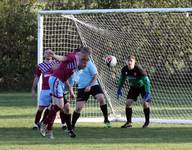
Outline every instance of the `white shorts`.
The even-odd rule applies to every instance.
[[[38,106],[43,106],[47,107],[48,106],[52,103],[52,99],[50,95],[50,90],[41,90],[39,102],[38,100]]]

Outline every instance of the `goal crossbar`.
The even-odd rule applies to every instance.
[[[163,13],[170,12],[192,12],[192,8],[134,8],[130,9],[94,9],[88,10],[90,9],[82,10],[55,10],[49,11],[45,10],[39,11],[39,14],[82,14],[87,13],[85,14],[94,13],[125,13],[129,12],[132,13],[153,12],[161,13],[165,12]]]

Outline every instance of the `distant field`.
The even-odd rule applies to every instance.
[[[133,129],[123,129],[119,128],[122,124],[121,122],[117,123],[113,123],[113,129],[104,129],[102,123],[78,123],[77,130],[77,136],[74,140],[67,136],[65,132],[61,130],[59,124],[55,124],[54,132],[55,138],[54,140],[50,140],[41,136],[38,131],[34,131],[31,129],[34,118],[36,107],[36,100],[32,99],[29,93],[19,93],[7,94],[5,93],[0,95],[0,150],[57,150],[93,150],[91,149],[102,150],[146,150],[191,150],[192,146],[192,125],[161,124],[152,123],[151,128],[145,129],[140,128],[143,124],[135,123]]]

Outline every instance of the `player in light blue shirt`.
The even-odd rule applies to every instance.
[[[92,61],[89,60],[88,64],[87,62],[87,67],[85,69],[81,70],[79,70],[78,75],[78,80],[77,78],[78,82],[77,80],[78,84],[78,89],[86,88],[86,87],[90,86],[91,83],[91,86],[98,85],[98,81],[94,79],[97,74],[97,69],[95,65],[94,65]],[[93,79],[93,83],[92,81]]]
[[[71,77],[64,83],[66,84],[62,84],[62,91],[64,91],[63,96],[64,101],[64,105],[63,109],[60,110],[60,114],[61,122],[62,129],[68,129],[68,135],[73,138],[77,136],[76,135],[74,131],[72,130],[71,121],[70,104],[70,100],[64,95],[67,95],[69,92],[71,88],[72,90],[75,80],[76,76],[76,72],[75,71]],[[50,82],[50,88],[51,94],[54,94],[56,90],[53,85],[54,83],[55,78],[52,76],[48,79],[50,80],[49,84]],[[46,119],[47,119],[48,121],[49,117],[47,113],[47,115],[43,117],[45,118],[47,118],[41,121],[43,122],[41,123],[40,131],[41,133],[44,137],[43,131],[44,133],[44,125],[43,126],[42,124],[46,124],[45,123]],[[51,137],[49,137],[49,134],[48,137],[51,138],[53,138],[53,134],[51,133],[52,134]],[[65,122],[66,124],[68,126],[65,126]],[[53,105],[52,103],[51,108]],[[49,126],[49,125],[50,124],[46,125]]]
[[[94,96],[95,99],[99,102],[102,113],[103,112],[105,127],[110,128],[111,128],[111,125],[109,120],[108,119],[108,114],[107,105],[105,101],[103,92],[100,85],[99,84],[97,78],[97,73],[98,75],[97,69],[93,62],[90,60],[89,60],[86,67],[83,69],[78,71],[78,77],[77,82],[78,86],[78,90],[76,102],[76,108],[73,114],[72,119],[72,126],[74,129],[76,122],[80,116],[80,112],[81,112],[85,104],[88,100],[90,95]]]

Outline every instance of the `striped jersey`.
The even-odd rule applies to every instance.
[[[44,62],[37,65],[35,71],[35,76],[36,76],[40,77],[42,73],[42,89],[49,89],[49,85],[48,81],[50,76],[53,72],[52,68],[53,66],[53,65],[61,63],[58,61],[54,60],[51,62]]]
[[[70,54],[66,55],[66,61],[61,62],[59,68],[55,70],[54,69],[53,76],[54,76],[58,78],[64,83],[78,68],[78,60],[79,58],[77,57],[75,52],[71,52],[73,53],[68,53]]]

